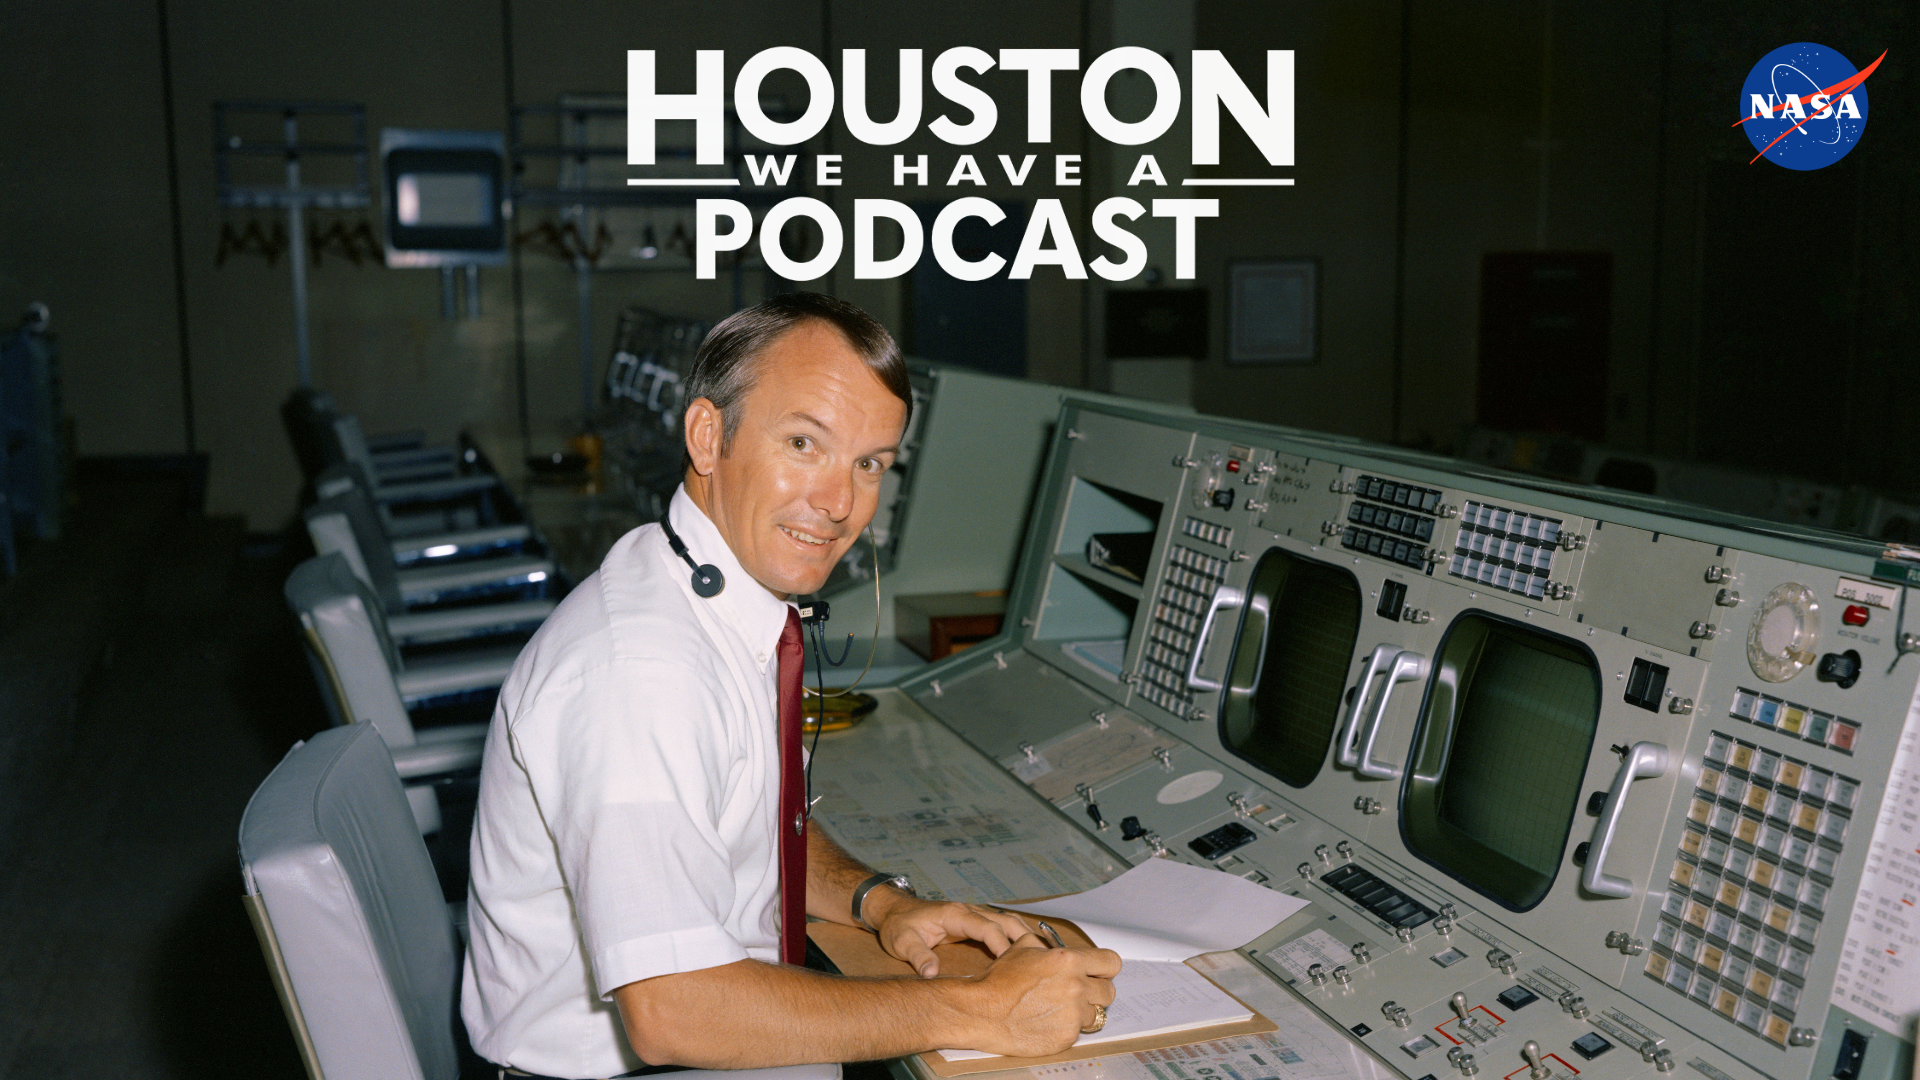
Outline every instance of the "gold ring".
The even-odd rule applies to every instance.
[[[1080,1030],[1085,1034],[1092,1034],[1101,1031],[1106,1024],[1108,1015],[1106,1006],[1094,1004],[1095,1016],[1092,1026]]]

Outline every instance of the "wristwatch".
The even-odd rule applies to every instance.
[[[882,873],[877,873],[862,882],[852,893],[851,914],[855,924],[877,931],[878,930],[863,917],[863,903],[869,893],[875,888],[882,885],[891,885],[911,896],[918,896],[907,876]]]

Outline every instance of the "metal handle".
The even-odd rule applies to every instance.
[[[1224,685],[1220,680],[1204,679],[1199,673],[1209,638],[1219,611],[1229,607],[1239,608],[1244,605],[1245,595],[1240,589],[1222,585],[1213,596],[1195,641],[1186,678],[1187,685],[1192,689],[1202,691],[1219,691]]]
[[[1369,717],[1357,756],[1357,770],[1361,776],[1379,779],[1398,779],[1402,773],[1401,766],[1376,762],[1372,754],[1396,684],[1409,681],[1424,681],[1429,669],[1428,659],[1424,655],[1408,650],[1401,650],[1395,655],[1377,702]]]
[[[1360,763],[1358,738],[1359,718],[1372,683],[1383,667],[1392,661],[1399,651],[1397,646],[1387,643],[1382,643],[1374,647],[1369,656],[1363,673],[1356,688],[1350,708],[1340,727],[1337,745],[1337,762],[1343,766],[1357,769]]]
[[[1625,807],[1628,789],[1633,780],[1663,776],[1668,767],[1669,757],[1667,746],[1643,741],[1633,744],[1619,768],[1609,790],[1598,821],[1595,826],[1581,882],[1588,892],[1604,897],[1627,898],[1634,894],[1634,883],[1629,879],[1605,873],[1605,864]]]

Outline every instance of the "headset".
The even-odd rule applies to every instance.
[[[797,605],[804,631],[811,628],[815,639],[815,667],[817,687],[809,688],[802,683],[803,696],[812,696],[818,703],[816,724],[812,744],[816,750],[825,723],[826,701],[823,660],[837,667],[844,663],[854,636],[850,633],[839,660],[828,659],[824,628],[831,612],[827,601],[816,601]],[[715,565],[698,563],[672,526],[667,516],[661,515],[659,522],[673,552],[692,569],[691,586],[696,595],[708,600],[720,594],[725,588],[725,576]],[[866,665],[854,683],[838,693],[849,694],[862,683],[870,670],[877,651],[881,599],[878,542],[870,527],[866,531],[874,556],[872,571],[875,589],[875,626]],[[817,798],[811,792],[812,751],[810,750],[805,773],[806,807],[809,814]]]

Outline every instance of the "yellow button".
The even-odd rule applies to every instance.
[[[1703,845],[1703,837],[1701,833],[1688,829],[1683,831],[1680,848],[1683,853],[1698,857]]]
[[[1645,970],[1648,975],[1657,980],[1664,980],[1669,964],[1668,958],[1659,954],[1655,953],[1649,955]]]
[[[1782,1046],[1786,1044],[1790,1025],[1786,1019],[1776,1015],[1769,1014],[1763,1026],[1763,1035],[1770,1041]]]
[[[1749,878],[1755,884],[1764,888],[1771,888],[1777,868],[1774,864],[1757,859],[1749,871]]]
[[[1750,768],[1754,754],[1754,747],[1743,744],[1737,744],[1734,749],[1730,763],[1733,767],[1745,770]]]
[[[1705,945],[1698,960],[1698,966],[1703,969],[1718,973],[1724,958],[1723,950],[1711,945]]]
[[[1697,902],[1689,902],[1684,915],[1684,921],[1696,928],[1703,928],[1710,910],[1704,905]],[[1781,928],[1784,929],[1784,921]]]
[[[1715,1011],[1726,1017],[1731,1018],[1740,1000],[1740,995],[1735,991],[1721,986],[1717,992],[1713,1007]]]
[[[1817,827],[1819,819],[1819,809],[1810,805],[1800,804],[1795,807],[1792,817],[1792,824],[1808,832],[1814,832]]]
[[[1688,813],[1688,817],[1691,821],[1703,825],[1707,823],[1711,815],[1712,803],[1705,799],[1695,798],[1691,803]]]
[[[1739,900],[1742,890],[1738,884],[1723,881],[1718,891],[1716,898],[1720,904],[1737,909]]]
[[[1752,844],[1758,835],[1759,823],[1752,819],[1743,817],[1735,824],[1732,834],[1736,839]]]
[[[1805,720],[1806,712],[1799,707],[1789,706],[1778,721],[1778,726],[1780,730],[1796,735],[1801,732]]]
[[[1700,775],[1698,786],[1701,790],[1717,793],[1723,776],[1718,770],[1704,769]]]
[[[1770,994],[1773,986],[1773,977],[1762,970],[1755,968],[1749,976],[1748,989],[1764,998]]]
[[[1673,867],[1671,876],[1673,881],[1683,886],[1691,886],[1695,869],[1693,865],[1683,860],[1677,860]]]
[[[1805,767],[1798,763],[1783,760],[1776,776],[1777,782],[1785,786],[1798,789],[1805,774]]]
[[[1791,920],[1791,910],[1779,904],[1775,904],[1770,907],[1765,920],[1766,925],[1784,934]]]
[[[1750,784],[1744,794],[1743,805],[1757,812],[1763,812],[1770,792],[1757,784]]]

